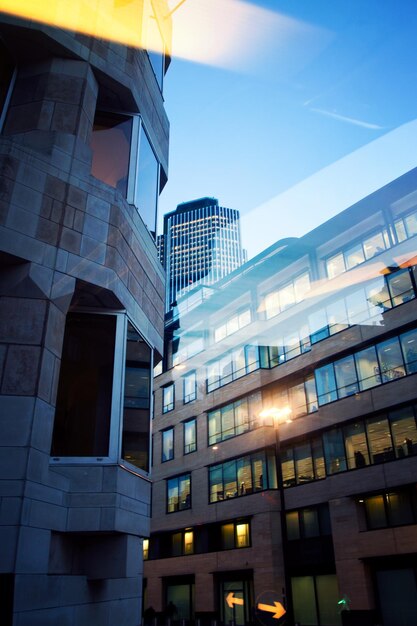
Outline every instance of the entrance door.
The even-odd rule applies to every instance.
[[[242,626],[251,621],[250,617],[251,613],[251,580],[243,578],[235,577],[237,578],[220,579],[218,583],[220,614],[221,621],[227,626]]]
[[[380,604],[383,621],[384,626],[416,626],[417,622],[417,593],[416,570],[413,568],[405,568],[403,569],[381,570],[376,573]]]

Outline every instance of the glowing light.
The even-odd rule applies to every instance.
[[[171,18],[163,10],[168,5],[160,0],[151,4],[148,0],[72,0],[70,4],[65,0],[49,0],[45,2],[34,0],[0,0],[0,10],[5,13],[58,28],[62,28],[72,31],[125,44],[134,47],[138,47],[160,51],[160,38],[155,39],[155,30],[152,26],[151,20],[157,20],[167,47],[170,47]]]
[[[280,409],[273,407],[266,409],[262,410],[259,415],[262,419],[269,418],[273,418],[274,422],[280,420],[281,422],[285,421],[286,423],[290,423],[293,421],[290,417],[292,410],[288,405]]]
[[[274,619],[278,619],[283,616],[286,612],[285,608],[284,608],[280,602],[276,601],[275,600],[274,605],[271,605],[260,603],[259,602],[257,606],[258,610],[269,612],[275,614],[271,617]]]
[[[331,35],[326,31],[273,11],[239,0],[183,0],[172,2],[165,0],[92,0],[51,0],[44,2],[37,0],[0,0],[0,11],[25,19],[136,47],[161,52],[161,35],[168,53],[190,61],[212,65],[236,71],[258,73],[260,67],[267,74],[279,72],[281,75],[298,70],[320,53],[329,42]],[[175,38],[173,51],[171,49],[172,33]]]
[[[229,608],[233,608],[234,605],[242,605],[245,603],[244,602],[243,598],[239,598],[235,597],[233,592],[229,592],[226,597],[226,602]]]

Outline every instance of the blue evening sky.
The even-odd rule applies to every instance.
[[[238,0],[186,0],[174,14],[174,57],[165,80],[164,96],[171,127],[169,180],[160,198],[160,215],[175,208],[178,203],[203,196],[217,196],[221,205],[239,209],[242,216],[242,237],[250,257],[282,237],[300,235],[390,180],[417,165],[417,57],[417,4],[411,0],[260,0],[245,3]],[[193,44],[189,58],[195,54],[196,62],[176,57],[175,31],[181,31],[181,21]],[[204,12],[202,22],[193,26],[192,11]],[[209,64],[200,61],[217,50]]]

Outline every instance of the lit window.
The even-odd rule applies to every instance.
[[[143,539],[143,560],[148,560],[149,558],[149,539]]]
[[[193,531],[189,530],[191,531],[185,531],[184,534],[184,555],[193,554],[194,550],[194,548]]]
[[[237,523],[236,526],[236,548],[249,547],[249,523]]]

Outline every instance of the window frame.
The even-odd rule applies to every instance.
[[[183,376],[183,404],[189,404],[197,399],[197,374],[196,370],[192,370],[194,371],[189,372]],[[193,377],[194,389],[193,393],[185,394],[186,388],[186,382]]]
[[[133,205],[136,209],[138,214],[146,227],[155,239],[158,208],[158,204],[161,176],[161,163],[158,157],[153,143],[146,128],[142,115],[131,111],[125,111],[118,109],[112,109],[97,107],[94,115],[100,113],[117,115],[132,119],[131,134],[131,140],[129,148],[129,162],[127,170],[127,183],[126,194],[120,192],[129,204]],[[157,165],[157,170],[156,193],[154,211],[154,223],[152,228],[146,223],[144,215],[137,203],[139,184],[139,161],[142,136],[143,132],[146,137],[155,158]],[[99,178],[95,177],[105,184],[107,184]]]
[[[153,413],[153,379],[152,375],[154,354],[153,349],[128,315],[126,311],[118,311],[77,307],[69,312],[90,315],[102,315],[116,318],[113,366],[112,390],[109,437],[109,454],[105,456],[60,456],[50,454],[49,465],[76,465],[117,464],[121,466],[127,466],[132,473],[148,476],[151,470],[152,454],[151,436],[149,436],[148,451],[149,467],[148,471],[138,467],[122,457],[123,430],[124,418],[124,398],[128,324],[130,323],[135,330],[150,349],[149,403],[149,422]]]
[[[192,507],[192,476],[191,472],[187,472],[170,477],[166,479],[166,514],[169,514],[191,509]],[[187,506],[180,508],[179,505],[179,500],[180,496],[179,489],[181,479],[185,479],[189,478],[189,502]],[[169,510],[169,483],[173,481],[177,481],[178,497],[177,507],[172,510]]]
[[[162,414],[165,414],[170,412],[174,410],[175,408],[175,383],[170,383],[162,387]],[[169,404],[165,404],[165,390],[167,390],[168,389],[172,389],[172,400]],[[171,408],[166,408],[166,407],[170,407]]]
[[[166,428],[161,431],[161,463],[165,463],[174,459],[175,455],[175,435],[174,426],[171,426]],[[170,453],[170,455],[165,458],[164,457],[164,436],[169,434],[170,432],[172,435],[172,447]]]
[[[190,454],[191,454],[196,451],[197,451],[197,419],[196,417],[192,417],[183,421],[183,452],[184,456]],[[191,450],[186,451],[186,425],[193,424],[194,424],[194,445],[195,447]]]

